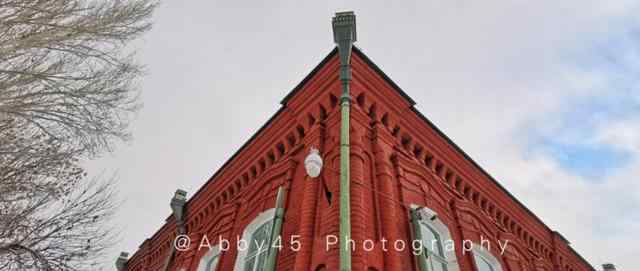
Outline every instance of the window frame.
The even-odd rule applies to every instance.
[[[492,269],[492,271],[502,271],[502,265],[498,259],[489,251],[480,245],[476,243],[473,243],[472,250],[472,254],[476,270],[478,270],[478,264],[476,260],[476,256],[484,260],[489,264]]]
[[[273,222],[276,212],[276,208],[272,208],[262,212],[248,224],[243,232],[241,240],[245,241],[247,245],[246,248],[241,250],[240,247],[236,247],[237,251],[236,261],[235,265],[234,270],[244,271],[248,254],[249,248],[253,239],[253,234],[263,225],[268,222]],[[269,240],[271,236],[267,236],[267,240]],[[269,243],[264,245],[270,245]],[[268,249],[266,251],[268,254]],[[258,254],[254,255],[254,257]]]
[[[271,220],[263,223],[252,233],[250,237],[248,246],[248,250],[244,258],[245,266],[248,262],[253,261],[254,266],[251,271],[259,269],[262,262],[263,266],[269,253],[268,243],[272,232],[273,221]],[[265,236],[261,236],[261,243],[256,242],[256,234],[261,233],[261,230],[263,235]],[[253,245],[257,246],[252,250]]]
[[[431,256],[434,255],[439,259],[427,259],[427,263],[432,267],[433,261],[440,263],[445,264],[447,271],[458,271],[460,270],[455,250],[447,251],[445,244],[446,240],[451,240],[454,244],[455,249],[455,241],[451,235],[450,231],[447,225],[438,217],[436,212],[426,207],[415,204],[411,204],[410,207],[415,210],[415,209],[420,208],[431,215],[437,217],[433,220],[429,219],[420,219],[419,223],[422,231],[427,230],[437,233],[440,240],[440,248],[442,251],[443,256],[437,255],[429,248],[425,247],[426,253]],[[426,244],[422,245],[426,247]]]
[[[449,271],[449,263],[447,259],[446,251],[444,247],[444,242],[441,233],[428,223],[424,223],[421,219],[420,223],[422,231],[430,231],[435,238],[438,249],[440,253],[436,252],[433,247],[434,243],[428,244],[423,244],[423,249],[425,249],[427,257],[431,257],[431,259],[428,258],[427,261],[431,266],[431,270],[434,270],[433,265],[438,264],[445,264],[445,271]],[[423,237],[424,239],[424,232]]]
[[[207,253],[201,258],[199,263],[198,266],[197,271],[215,271],[220,261],[221,252],[218,244],[215,246],[211,247]],[[217,258],[219,262],[216,262],[216,266],[211,270],[209,263]]]

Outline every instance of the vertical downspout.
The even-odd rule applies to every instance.
[[[269,245],[268,249],[267,260],[265,261],[264,270],[269,271],[275,271],[278,250],[277,246],[274,246],[274,240],[277,241],[280,235],[283,222],[284,214],[284,206],[285,192],[283,186],[280,186],[277,191],[276,204],[275,215],[271,233],[269,239]],[[279,241],[282,242],[282,240]]]
[[[350,152],[349,142],[350,99],[349,86],[351,79],[351,73],[350,60],[353,42],[356,42],[356,24],[354,12],[338,12],[333,18],[332,23],[334,35],[334,41],[337,45],[340,59],[340,79],[342,84],[341,107],[340,160],[340,195],[339,199],[340,207],[340,222],[339,227],[340,237],[339,241],[340,263],[340,271],[351,271],[351,252],[348,246],[351,237],[350,212]]]

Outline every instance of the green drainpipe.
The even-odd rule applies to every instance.
[[[279,248],[275,248],[273,243],[280,235],[283,222],[284,214],[284,206],[285,192],[282,186],[278,188],[276,200],[276,205],[274,221],[273,222],[271,236],[270,234],[268,245],[269,243],[267,258],[265,262],[264,271],[275,271],[277,256]],[[282,244],[282,240],[280,240],[280,244]]]
[[[410,213],[410,217],[412,225],[414,236],[414,240],[420,240],[421,243],[423,239],[420,223],[420,219],[417,213],[418,211],[417,209],[411,208]],[[429,271],[424,245],[419,251],[415,251],[417,261],[418,265],[420,271]]]
[[[341,108],[340,171],[340,195],[339,199],[340,207],[340,222],[339,226],[340,234],[339,244],[340,260],[340,271],[351,271],[351,253],[348,247],[348,241],[351,237],[350,214],[350,164],[349,129],[350,99],[349,86],[351,79],[351,73],[350,60],[353,42],[356,42],[356,24],[354,12],[338,12],[333,18],[332,23],[334,36],[334,40],[338,47],[340,62],[340,79],[342,83]]]

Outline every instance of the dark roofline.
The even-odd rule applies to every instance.
[[[278,117],[284,110],[289,99],[293,97],[306,83],[308,81],[337,53],[337,47],[334,47],[314,69],[308,74],[286,95],[284,99],[280,102],[281,106],[277,112],[273,115],[231,156],[227,159],[223,165],[219,167],[207,181],[191,196],[189,198],[185,205],[186,209],[188,213],[188,207],[192,199],[195,199],[210,183],[214,181],[243,150],[254,141],[256,137]],[[174,215],[170,214],[165,220],[165,222],[149,239],[155,237],[171,218]],[[132,257],[136,254],[134,253]]]
[[[570,245],[566,246],[569,248],[571,252],[579,257],[587,266],[591,268],[592,271],[596,271],[596,269],[580,254]]]
[[[204,190],[204,189],[210,182],[214,181],[230,163],[232,161],[249,145],[253,142],[258,135],[267,127],[283,112],[286,107],[285,106],[281,106],[278,111],[274,114],[248,139],[231,157],[227,159],[225,163],[217,170],[215,172],[193,195],[189,199],[186,206],[200,193]]]
[[[363,58],[367,64],[375,70],[388,84],[392,85],[395,90],[399,92],[399,94],[409,102],[411,106],[416,104],[414,100],[409,96],[394,82],[376,65],[355,45],[353,47],[353,51]],[[285,96],[281,102],[282,105],[284,105],[294,96],[295,96],[308,80],[337,53],[337,47],[335,47],[304,79],[290,92]]]
[[[187,207],[189,202],[193,199],[211,182],[222,173],[222,172],[228,165],[232,161],[249,145],[253,142],[258,135],[267,127],[283,112],[286,107],[286,103],[318,72],[333,56],[337,54],[337,47],[335,47],[327,54],[319,64],[315,66],[313,70],[308,74],[286,95],[284,99],[280,102],[281,106],[277,112],[268,119],[266,123],[265,123],[235,152],[205,183],[191,196],[187,202]]]
[[[361,57],[367,65],[368,65],[380,76],[390,85],[404,98],[409,102],[412,107],[417,103],[405,92],[388,76],[367,56],[362,51],[361,49],[355,46],[353,51]]]
[[[243,144],[213,175],[191,196],[187,202],[187,207],[191,200],[197,196],[201,191],[223,171],[234,158],[238,156],[248,145],[254,141],[257,136],[267,127],[271,124],[271,123],[286,107],[287,102],[299,92],[303,87],[333,56],[337,54],[339,48],[335,47],[322,59],[322,61],[314,67],[312,71],[307,74],[280,102],[281,106],[279,110],[273,115],[252,135],[250,139]],[[365,60],[365,62],[369,65],[390,84],[398,91],[400,95],[410,102],[411,106],[415,105],[415,101],[410,97],[397,85],[376,65],[358,48],[354,45],[354,51]],[[167,219],[168,219],[172,216],[170,215]]]
[[[303,80],[299,83],[281,100],[280,104],[284,106],[285,106],[290,99],[298,93],[307,82],[335,55],[336,55],[338,51],[338,47],[334,47],[327,56],[325,56],[323,60],[317,65],[314,68]]]
[[[554,232],[553,233],[557,235],[561,240],[567,244],[571,244],[570,243],[560,232],[554,230]]]
[[[461,153],[465,159],[472,163],[472,165],[479,169],[482,173],[492,181],[504,192],[506,192],[509,197],[515,201],[529,213],[552,232],[552,230],[538,217],[508,191],[493,177],[476,162],[450,138],[430,120],[413,106],[417,103],[409,98],[408,100],[411,104],[411,110],[415,113],[442,137],[447,141],[447,143],[453,146],[455,150]],[[359,56],[381,76],[396,90],[404,97],[408,97],[379,67],[360,50],[354,50]]]
[[[402,96],[410,102],[411,106],[411,110],[419,116],[423,120],[452,146],[453,146],[455,150],[461,153],[465,159],[472,163],[472,165],[481,171],[481,173],[491,180],[495,184],[513,200],[523,208],[524,208],[526,212],[532,216],[543,225],[551,232],[558,232],[553,230],[528,208],[514,196],[491,175],[474,160],[431,121],[418,110],[414,106],[416,103],[396,84],[368,57],[359,49],[356,47],[354,51],[389,84]],[[568,246],[574,254],[575,254],[589,266],[592,270],[596,271],[591,264],[587,261],[570,246]]]
[[[591,268],[591,270],[595,271],[594,267],[581,255],[574,250],[570,245],[570,242],[562,235],[558,231],[553,230],[536,215],[514,196],[495,179],[456,144],[419,111],[414,107],[412,105],[411,110],[414,112],[422,119],[441,136],[458,151],[463,155],[465,159],[469,161],[476,167],[487,177],[512,199],[523,208],[532,216],[543,225],[552,233],[557,233],[567,245],[574,254],[578,256],[581,260]]]
[[[257,136],[273,122],[273,120],[283,112],[286,107],[281,106],[278,111],[271,116],[249,139],[229,158],[225,162],[223,165],[219,167],[209,179],[188,199],[185,205],[185,209],[186,209],[188,213],[188,207],[191,200],[196,198],[196,196],[200,194],[209,183],[214,181],[216,177],[221,174],[224,169],[249,145],[254,141]],[[165,225],[172,218],[173,214],[170,214],[165,220]],[[160,231],[159,229],[152,237]],[[164,225],[160,228],[164,227]]]
[[[395,90],[410,103],[411,109],[414,112],[459,152],[463,155],[464,158],[470,162],[512,199],[543,225],[551,232],[554,232],[536,215],[515,197],[455,143],[432,122],[413,106],[417,103],[409,96],[387,75],[368,57],[358,47],[354,46],[353,52],[357,54],[379,75]],[[277,118],[284,110],[288,101],[299,92],[306,83],[337,53],[337,47],[334,47],[314,69],[284,97],[280,103],[282,107],[273,115],[229,158],[189,199],[184,207],[187,208],[192,199],[199,195],[210,182],[214,181],[231,162],[249,145],[254,141],[257,136]],[[575,254],[594,271],[595,270],[588,261],[587,261],[570,246],[568,246],[574,254]],[[159,232],[158,230],[153,236]]]

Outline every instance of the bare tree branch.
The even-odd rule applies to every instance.
[[[0,220],[0,266],[5,267],[1,270],[94,270],[96,265],[101,263],[102,251],[112,245],[116,235],[114,229],[108,226],[116,207],[116,202],[114,186],[114,179],[111,178],[104,182],[100,182],[96,179],[77,187],[80,188],[67,195],[57,198],[43,193],[36,199],[12,205],[8,208],[1,211]]]
[[[122,53],[129,42],[146,32],[151,26],[149,19],[156,4],[149,0],[108,1],[57,0],[53,1],[31,0],[0,0],[0,112],[19,121],[13,124],[24,130],[32,130],[57,138],[64,138],[68,146],[92,156],[99,154],[101,150],[110,149],[115,140],[128,140],[127,126],[133,112],[139,107],[136,80],[143,74],[142,67],[133,61],[133,56]]]
[[[150,17],[157,4],[154,0],[0,0],[0,270],[94,270],[100,255],[113,239],[113,229],[106,226],[115,209],[115,197],[112,177],[104,181],[90,180],[78,161],[94,158],[107,151],[111,151],[115,143],[129,139],[128,125],[139,105],[137,82],[143,73],[143,67],[134,61],[135,54],[126,52],[131,42],[149,30],[151,26]]]

